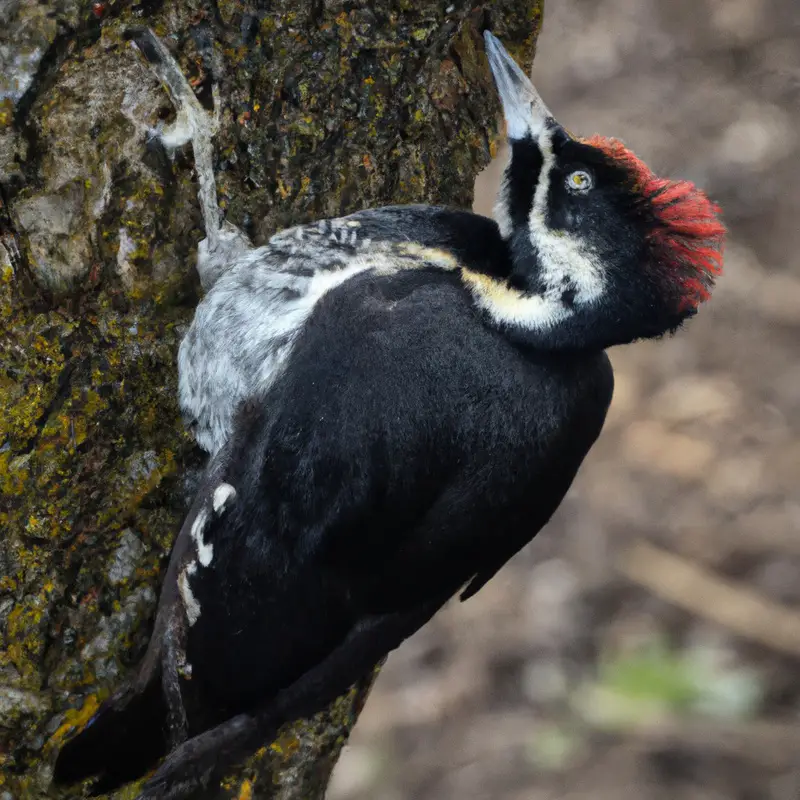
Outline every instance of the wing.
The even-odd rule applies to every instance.
[[[234,413],[244,400],[264,394],[279,374],[298,334],[324,295],[357,275],[369,271],[383,274],[434,266],[448,271],[462,264],[477,269],[500,268],[507,249],[493,221],[471,213],[426,206],[400,206],[360,212],[351,216],[295,227],[274,235],[266,246],[243,253],[220,277],[198,307],[195,318],[179,350],[179,401],[187,425],[203,448],[214,454],[231,435]]]
[[[463,266],[476,271],[488,273],[508,271],[505,261],[510,257],[495,220],[468,211],[429,205],[398,205],[359,211],[347,216],[294,227],[273,235],[270,240],[270,246],[283,249],[288,254],[317,251],[314,260],[321,265],[338,255],[356,252],[363,254],[381,243],[413,243],[424,248],[443,250],[453,255]]]

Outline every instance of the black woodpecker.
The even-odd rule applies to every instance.
[[[328,704],[430,619],[451,596],[471,597],[550,520],[601,430],[612,395],[613,375],[605,348],[675,331],[707,299],[722,265],[724,231],[717,208],[692,183],[660,179],[616,139],[575,137],[555,121],[525,74],[491,33],[485,33],[486,51],[504,108],[510,154],[493,220],[466,211],[427,206],[387,207],[289,229],[256,249],[206,205],[206,292],[179,352],[180,402],[198,442],[212,454],[204,482],[177,538],[162,589],[155,627],[147,654],[134,676],[58,754],[54,777],[59,784],[97,776],[90,791],[104,793],[161,764],[142,789],[141,798],[189,798],[295,718],[311,715]],[[194,99],[166,49],[150,34],[139,46],[170,90],[198,159],[210,152]]]

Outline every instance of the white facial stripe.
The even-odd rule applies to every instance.
[[[537,142],[542,158],[542,165],[534,195],[530,217],[531,223],[538,222],[537,227],[545,227],[546,218],[547,200],[550,188],[551,174],[555,161],[555,156],[552,145],[552,131],[544,129],[537,138]]]
[[[208,520],[206,510],[201,510],[194,521],[191,528],[190,534],[195,543],[199,562],[204,567],[210,566],[213,556],[213,545],[204,543],[203,532],[206,526]]]
[[[543,162],[535,192],[529,219],[530,239],[537,253],[540,269],[539,277],[546,288],[545,295],[559,303],[564,289],[571,288],[575,290],[574,303],[579,306],[592,303],[603,293],[605,281],[602,260],[581,239],[565,231],[554,231],[547,226],[547,207],[555,158],[552,143],[552,130],[545,130],[538,139]]]
[[[538,276],[545,290],[539,295],[527,295],[497,280],[464,270],[462,274],[479,307],[487,311],[496,322],[529,330],[544,330],[571,317],[576,311],[564,303],[564,291],[574,291],[573,305],[589,305],[603,293],[605,281],[602,261],[580,238],[563,231],[550,229],[547,224],[547,209],[553,171],[556,161],[552,143],[553,129],[543,126],[536,138],[542,157],[542,165],[536,186],[528,221],[529,236],[537,257],[539,270]],[[507,239],[514,233],[509,211],[509,184],[504,178],[493,214],[503,237]]]
[[[189,578],[196,573],[197,566],[196,562],[192,561],[179,573],[178,580],[178,587],[190,627],[195,624],[199,618],[201,610],[200,604],[192,593],[189,583]]]
[[[503,282],[483,274],[462,269],[462,277],[465,283],[469,287],[478,306],[485,311],[498,323],[528,330],[544,330],[569,317],[572,312],[558,299],[540,295],[526,295]]]
[[[501,183],[493,210],[493,216],[498,225],[502,239],[510,239],[513,232],[513,226],[509,212],[510,200],[510,189],[506,171],[511,160],[512,154],[510,146],[508,149],[508,157],[504,169]]]

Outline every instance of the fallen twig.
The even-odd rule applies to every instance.
[[[621,556],[618,567],[627,577],[658,595],[696,614],[719,624],[740,635],[791,656],[800,657],[800,613],[764,598],[746,586],[721,578],[678,555],[666,551],[644,541],[640,541]]]

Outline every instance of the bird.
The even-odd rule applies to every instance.
[[[725,231],[719,207],[690,181],[660,178],[617,138],[575,136],[555,120],[528,77],[493,34],[485,31],[485,49],[505,116],[508,158],[492,219],[464,210],[422,205],[378,208],[282,230],[261,247],[228,248],[179,352],[180,403],[199,445],[209,452],[210,463],[171,553],[148,651],[134,675],[59,752],[53,773],[59,785],[94,777],[91,792],[107,792],[156,768],[141,787],[141,800],[191,798],[291,721],[316,713],[349,688],[455,597],[470,599],[549,522],[601,432],[614,389],[607,348],[675,333],[708,298],[722,269]],[[171,58],[152,45],[151,60]]]

